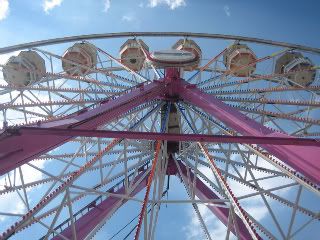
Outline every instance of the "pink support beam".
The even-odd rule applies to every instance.
[[[274,131],[251,119],[235,109],[222,102],[212,95],[204,93],[193,85],[188,84],[181,80],[179,94],[182,99],[202,109],[233,129],[246,136],[263,137],[288,138],[292,138],[292,142],[297,139],[286,134]],[[260,144],[260,146],[267,150],[271,154],[278,158],[299,172],[303,174],[312,181],[317,184],[320,184],[320,163],[319,159],[320,153],[320,148],[313,146],[278,146],[267,144]]]
[[[259,136],[240,136],[218,135],[192,134],[178,134],[170,133],[148,132],[119,131],[97,130],[69,129],[49,128],[22,127],[18,129],[7,130],[13,134],[27,135],[34,136],[40,136],[44,135],[51,136],[68,136],[73,137],[77,136],[86,137],[117,138],[136,139],[155,140],[180,141],[210,142],[221,143],[235,143],[258,144],[287,145],[314,146],[320,147],[320,142],[316,139],[295,138],[289,137],[281,137]]]
[[[217,195],[197,177],[196,178],[195,191],[195,195],[201,200],[205,201],[212,200],[217,200],[222,199]],[[214,215],[226,226],[228,225],[229,209],[225,203],[221,203],[221,205],[225,205],[227,207],[220,207],[212,205],[207,205],[207,206]],[[246,227],[239,216],[235,214],[236,223],[237,223],[239,231],[239,238],[243,240],[251,239],[251,236]],[[186,182],[190,181],[192,183],[195,177],[193,172],[190,168],[185,166],[180,160],[178,163],[181,170],[182,176],[181,176],[184,180]],[[233,223],[231,226],[231,230],[237,237],[235,226]],[[176,174],[179,173],[177,167],[176,168]],[[188,175],[187,170],[188,172],[189,170],[189,178]]]
[[[106,102],[102,102],[100,106],[90,110],[86,109],[78,113],[72,114],[60,120],[55,120],[31,126],[32,127],[50,128],[75,129],[94,130],[99,126],[119,117],[133,108],[145,102],[150,101],[162,95],[165,89],[164,84],[163,83],[156,81],[146,85],[142,85],[115,99]],[[6,131],[0,133],[0,176],[14,169],[48,151],[62,144],[70,139],[70,136],[39,136],[36,138],[29,135],[8,135]]]
[[[77,236],[77,240],[85,239],[96,226],[113,212],[127,202],[127,199],[123,199],[119,197],[110,196],[103,201],[99,204],[95,206],[88,212],[75,221],[75,229]],[[129,197],[133,197],[143,189],[146,185],[147,175],[143,177],[146,171],[143,171],[134,178],[133,183],[134,184],[141,180],[134,189],[129,195]],[[71,225],[65,229],[60,234],[69,239],[73,239],[72,236],[72,227]],[[114,193],[117,194],[125,194],[125,187],[122,187]],[[63,239],[59,236],[54,236],[53,240]]]

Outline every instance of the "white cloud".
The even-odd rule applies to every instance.
[[[134,17],[129,15],[126,15],[122,16],[121,20],[125,22],[132,22],[134,19]]]
[[[230,7],[227,5],[225,5],[223,9],[224,9],[225,14],[229,17],[231,16]]]
[[[121,17],[121,21],[126,24],[130,24],[132,28],[139,29],[140,29],[141,22],[140,22],[139,18],[137,18],[136,14],[134,12],[126,14]]]
[[[104,12],[108,12],[109,8],[110,10],[111,4],[111,0],[105,0],[104,3]]]
[[[9,1],[7,0],[0,0],[0,21],[5,19],[8,16],[9,12]]]
[[[25,164],[21,166],[21,170],[23,173],[23,175],[24,183],[28,183],[36,181],[41,179],[43,175],[41,172],[30,166],[26,164]],[[43,169],[46,163],[48,163],[48,161],[32,161],[31,163],[35,166],[41,169]],[[0,178],[0,190],[2,190],[4,189],[5,181],[6,176],[4,176]],[[21,183],[20,176],[18,172],[16,178],[15,184],[16,182],[16,185],[20,185]],[[27,191],[31,191],[32,189],[33,188],[28,188]],[[12,175],[11,173],[11,178],[13,178]]]
[[[217,239],[225,239],[226,233],[226,227],[217,218],[210,210],[206,205],[202,205],[198,204],[199,210],[204,220],[212,238]],[[266,217],[268,217],[269,212],[265,204],[260,196],[256,194],[256,196],[251,197],[241,200],[240,204],[250,215],[254,217],[255,220],[260,221]],[[188,212],[191,216],[191,222],[186,226],[183,229],[187,240],[192,240],[199,239],[199,236],[204,236],[204,234],[200,224],[197,216],[193,210],[192,212]],[[243,185],[233,180],[229,180],[228,183],[233,192],[237,197],[246,194],[254,193],[254,190]],[[265,189],[270,189],[278,185],[281,180],[281,185],[285,185],[293,182],[289,179],[285,178],[272,178],[268,180],[259,181],[259,186]],[[215,179],[211,169],[207,167],[202,166],[198,168],[202,173],[210,179]],[[274,170],[277,169],[264,160],[260,159],[258,166],[264,168]],[[289,194],[291,188],[285,188],[277,191],[277,195],[279,195],[283,197]],[[268,176],[269,174],[258,171],[253,171],[255,178],[258,179]],[[237,169],[242,177],[244,176],[245,170],[244,168]],[[255,160],[255,156],[251,156],[251,161]],[[230,239],[235,239],[235,235],[231,235]],[[208,186],[210,187],[208,183],[204,182]],[[270,206],[272,204],[269,202]]]
[[[17,56],[20,52],[21,51],[16,51],[14,52],[7,53],[5,54],[1,54],[0,57],[0,64],[5,64],[11,56]],[[1,0],[0,0],[0,4],[1,2]]]
[[[179,7],[186,6],[186,4],[185,0],[149,0],[149,2],[148,6],[153,8],[158,6],[159,5],[165,5],[169,6],[170,9],[173,10]]]
[[[200,214],[204,221],[211,237],[214,239],[225,239],[226,235],[226,226],[216,218],[216,216],[209,210],[207,206],[202,204],[198,204],[198,207]],[[193,209],[189,213],[191,220],[189,224],[185,227],[182,229],[185,233],[186,239],[189,240],[193,240],[204,238],[204,232],[199,221],[198,217]],[[234,240],[235,238],[236,237],[231,234],[229,239]]]
[[[17,193],[11,193],[7,195],[1,197],[0,211],[2,212],[16,214],[22,214],[24,213],[26,209],[24,204],[20,199]],[[7,216],[1,215],[0,218],[0,222],[7,220]],[[3,230],[5,229],[0,229]]]
[[[24,204],[21,200],[16,192],[12,192],[1,196],[0,207],[0,212],[3,212],[17,214],[25,214],[26,208]],[[21,170],[23,173],[23,178],[25,184],[43,179],[43,174],[39,171],[25,164],[21,166]],[[26,190],[28,197],[29,201],[32,201],[31,194],[37,193],[37,186],[32,188],[27,188]],[[6,177],[0,177],[0,190],[3,190],[8,184],[8,180],[6,180]],[[43,161],[33,161],[34,162],[30,162],[42,170],[47,162]],[[16,177],[15,184],[17,185],[21,185],[20,173],[18,172]],[[0,216],[0,222],[5,220],[8,218],[5,216]],[[13,180],[12,173],[10,179]],[[16,204],[11,204],[14,202]]]
[[[43,5],[43,10],[48,14],[50,10],[51,10],[56,7],[60,6],[63,0],[44,0]]]

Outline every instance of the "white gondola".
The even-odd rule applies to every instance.
[[[237,77],[246,77],[251,75],[256,70],[256,66],[255,61],[257,60],[256,56],[253,52],[247,45],[235,43],[229,47],[228,48],[224,54],[223,60],[226,67],[232,74],[233,75]]]
[[[146,53],[150,50],[149,49],[148,47],[142,40],[128,39],[120,48],[119,54],[120,52],[121,63],[128,67],[129,68],[134,71],[140,71],[142,68],[144,64],[145,60],[145,55],[141,48],[143,48]]]
[[[313,68],[313,64],[308,58],[304,57],[300,52],[287,52],[282,55],[277,59],[275,67],[275,74],[287,74],[284,76],[289,85],[296,86],[307,86],[311,84],[315,80],[316,72]]]
[[[37,82],[44,76],[46,72],[45,61],[37,52],[33,51],[21,51],[18,56],[13,56],[9,58],[9,59],[3,68],[3,75],[4,79],[8,84],[13,86],[20,87],[27,86],[33,83]]]
[[[70,75],[75,76],[81,76],[89,74],[92,70],[92,68],[95,68],[97,63],[97,52],[93,44],[87,43],[76,43],[65,52],[62,58],[62,67],[65,72]]]

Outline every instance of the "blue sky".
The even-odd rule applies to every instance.
[[[4,46],[10,44],[54,37],[79,34],[130,31],[186,31],[220,33],[252,36],[299,43],[317,47],[320,34],[317,30],[320,19],[318,12],[319,2],[315,0],[311,0],[304,4],[298,1],[258,1],[250,0],[246,1],[226,0],[182,0],[178,1],[152,0],[119,0],[115,1],[95,0],[90,1],[64,0],[47,1],[41,0],[10,0],[7,12],[1,9],[0,36],[1,34],[0,45]],[[8,1],[1,0],[2,9]],[[50,1],[56,4],[49,5]]]
[[[249,0],[245,1],[229,0],[84,0],[0,0],[0,47],[26,42],[51,38],[82,34],[116,32],[133,31],[182,31],[215,33],[239,35],[263,38],[306,45],[319,47],[320,31],[319,32],[320,17],[319,12],[320,2],[315,0],[303,2],[297,0],[289,1],[279,1],[275,0],[263,1]],[[199,228],[192,212],[192,207],[179,205],[174,208],[163,206],[160,217],[162,224],[157,234],[158,239],[169,239],[167,234],[176,239],[187,239],[186,236],[194,236],[188,239],[201,239],[203,238],[192,234],[200,234],[194,228]],[[137,214],[133,210],[141,207],[136,203],[130,203],[127,208],[123,208],[115,218],[98,236],[102,239],[117,231],[120,223],[124,224]],[[212,216],[202,209],[217,236],[221,236],[221,226],[216,222],[212,220]],[[171,197],[185,196],[185,191],[171,193]],[[173,180],[172,185],[184,187],[178,180]],[[305,236],[311,239],[317,232],[309,232]],[[28,236],[32,239],[32,232],[27,232]],[[313,206],[316,200],[309,200]]]

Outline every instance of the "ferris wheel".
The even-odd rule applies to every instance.
[[[108,235],[110,239],[158,239],[157,226],[161,224],[161,206],[190,205],[197,219],[200,234],[189,239],[218,239],[201,210],[205,207],[215,219],[224,225],[224,239],[301,239],[309,233],[319,233],[320,221],[319,199],[320,195],[320,83],[317,71],[320,67],[320,49],[293,44],[246,37],[212,34],[177,32],[134,32],[75,36],[21,44],[0,49],[0,120],[3,124],[0,130],[0,233],[0,239],[23,239],[31,233],[34,239],[99,239],[99,233],[108,227],[119,214],[121,221],[116,221],[117,231]],[[129,211],[120,213],[128,204],[133,204]],[[176,194],[178,188],[184,189],[184,194]]]

